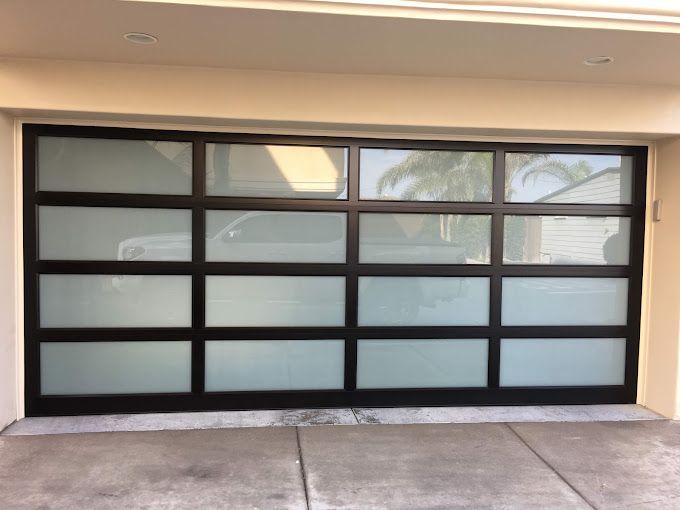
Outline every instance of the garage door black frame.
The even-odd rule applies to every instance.
[[[25,124],[23,128],[23,150],[25,391],[27,416],[166,411],[365,406],[630,403],[636,401],[645,215],[647,148],[638,146],[543,144],[403,140],[215,133],[118,128]],[[37,191],[37,142],[39,136],[185,141],[193,143],[193,194],[186,196]],[[38,260],[37,209],[38,205],[191,208],[193,216],[193,262],[56,261]],[[130,328],[72,329],[39,327],[38,274],[72,274],[184,274],[192,276],[192,328]],[[63,341],[100,341],[188,340],[192,342],[192,392],[177,394],[46,396],[40,394],[40,342]],[[205,196],[205,143],[254,143],[348,147],[348,200],[242,198]],[[246,263],[205,262],[205,209],[254,209],[311,211],[341,211],[347,213],[347,259],[345,264]],[[241,275],[346,275],[346,327],[205,328],[205,274]],[[204,344],[205,340],[345,338],[345,390],[204,393]],[[439,149],[494,152],[493,201],[488,203],[400,202],[359,200],[359,148]],[[397,212],[489,214],[492,218],[491,264],[484,266],[454,265],[358,264],[358,230],[359,212]],[[490,276],[490,326],[460,327],[358,327],[357,322],[358,277],[362,275],[419,276]],[[487,388],[356,390],[357,338],[489,338],[488,383]],[[624,155],[633,156],[633,199],[631,205],[572,205],[548,203],[504,203],[504,153],[513,151]],[[630,216],[632,222],[629,266],[502,266],[504,214],[538,215],[542,214]],[[624,326],[501,326],[501,278],[505,276],[534,276],[629,277],[628,325]],[[500,338],[563,337],[626,337],[625,385],[621,386],[499,388]]]

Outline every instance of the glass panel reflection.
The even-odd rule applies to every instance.
[[[262,197],[310,198],[323,199],[347,199],[347,149],[340,147],[312,147],[306,146],[226,144],[207,143],[206,148],[206,186],[208,195]]]
[[[488,347],[488,339],[437,339],[391,340],[358,340],[357,367],[357,388],[435,388],[458,387],[487,387]]]
[[[360,149],[360,198],[367,200],[434,201],[465,202],[491,202],[493,152],[473,152],[433,150]]]
[[[99,139],[94,138],[40,137],[38,143],[38,184],[40,190],[55,191],[158,194],[189,195],[192,190],[192,144],[188,142]]]
[[[128,394],[133,393],[170,393],[191,391],[191,341],[122,341],[120,342],[59,342],[41,343],[40,348],[41,382],[41,394],[48,395]]]
[[[190,210],[171,209],[89,207],[39,206],[39,248],[40,258],[44,260],[102,260],[135,261],[191,261],[191,243],[192,215]]]
[[[524,216],[506,215],[504,229],[504,264],[604,265],[627,265],[629,261],[630,231],[630,218],[606,216]]]
[[[206,276],[206,325],[210,327],[215,326],[240,326],[245,327],[256,326],[260,327],[273,326],[345,326],[345,277],[330,276]]]
[[[488,325],[489,317],[489,278],[483,277],[460,278],[456,277],[359,277],[358,322],[360,326],[411,326]]]
[[[48,328],[65,327],[191,327],[191,276],[177,275],[96,275],[42,274],[39,281],[40,309],[40,326]]]
[[[312,340],[274,341],[266,340],[238,341],[207,341],[205,349],[206,377],[205,385],[206,391],[231,391],[310,390],[342,389],[344,385],[344,340]]]
[[[501,339],[500,386],[571,386],[624,385],[626,340],[622,338],[577,338],[533,339]]]
[[[490,243],[491,217],[486,215],[424,214],[396,214],[362,213],[360,217],[360,251],[359,258],[361,263],[412,263],[435,264],[488,264],[490,259]]]
[[[345,262],[346,243],[346,213],[223,210],[223,211],[206,211],[206,260],[212,261],[257,262],[302,262],[341,263]]]
[[[502,283],[502,324],[511,326],[518,325],[543,325],[550,326],[587,325],[626,325],[627,316],[628,278],[516,277],[504,277]]]
[[[505,161],[505,202],[531,202],[587,204],[630,204],[632,197],[633,158],[629,156],[610,155],[529,153],[507,153]]]

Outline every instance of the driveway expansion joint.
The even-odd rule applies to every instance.
[[[593,504],[588,498],[571,483],[541,455],[512,427],[511,423],[504,423],[507,427],[519,440],[524,446],[528,449],[544,464],[563,482],[587,504],[594,510],[598,510],[598,507]]]
[[[302,480],[303,486],[306,505],[306,510],[310,510],[311,508],[306,474],[303,457],[301,444],[299,432],[299,428],[298,426],[295,427],[298,455],[298,460],[300,467],[300,472]]]

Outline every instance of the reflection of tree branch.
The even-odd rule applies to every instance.
[[[593,173],[593,168],[587,161],[583,160],[578,161],[572,164],[568,164],[551,157],[551,158],[540,161],[538,164],[528,167],[522,177],[522,184],[525,184],[531,177],[534,184],[540,175],[550,175],[558,179],[566,185],[575,183],[584,179]]]

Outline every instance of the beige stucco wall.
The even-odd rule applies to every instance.
[[[680,138],[659,142],[657,146],[654,198],[662,200],[662,212],[661,221],[652,223],[651,233],[653,250],[651,256],[650,273],[647,360],[647,374],[644,395],[645,405],[667,416],[680,419],[680,240],[678,233],[680,226]]]
[[[490,80],[313,74],[27,60],[0,60],[0,107],[23,119],[80,119],[76,122],[128,124],[148,127],[318,133],[418,137],[450,137],[507,139],[513,137],[587,141],[640,140],[680,135],[680,88],[628,86]],[[655,192],[665,200],[664,221],[653,226],[648,247],[653,251],[647,273],[655,276],[646,304],[651,312],[645,324],[641,367],[640,402],[670,417],[680,413],[678,362],[678,320],[680,276],[672,263],[679,250],[672,233],[679,227],[680,187],[680,140],[661,143],[659,151],[659,178]],[[12,155],[12,126],[6,115],[2,117],[0,131],[0,237],[0,300],[2,319],[0,326],[0,426],[15,414],[14,356],[14,304],[15,253]]]
[[[346,128],[437,132],[455,130],[464,134],[542,133],[546,136],[574,133],[590,133],[600,137],[621,136],[629,139],[641,134],[680,134],[680,89],[672,87],[637,86],[475,79],[297,73],[37,60],[0,60],[0,108],[9,108],[29,114],[39,111],[107,115],[156,116],[186,122],[270,126],[275,123],[297,126],[302,124]]]
[[[16,338],[15,329],[16,325],[15,260],[15,209],[14,152],[14,124],[12,118],[7,114],[0,112],[0,430],[17,418]]]

